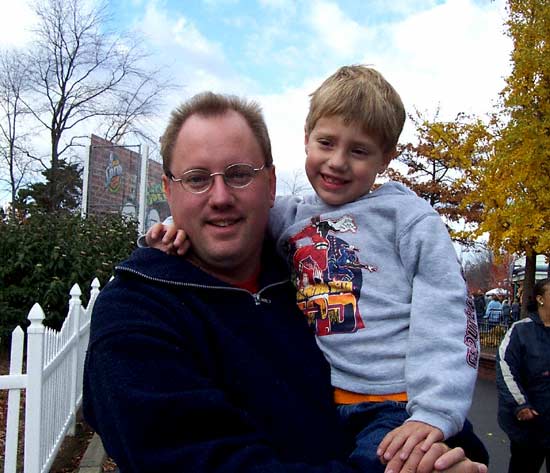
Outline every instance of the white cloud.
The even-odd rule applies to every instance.
[[[24,0],[12,1],[14,0],[1,0],[0,5],[0,47],[18,47],[23,46],[28,42],[31,37],[30,29],[35,25],[36,17],[28,1]]]
[[[470,0],[449,0],[444,4],[418,14],[409,16],[386,32],[388,42],[386,51],[378,51],[374,56],[364,57],[364,61],[373,63],[398,90],[409,112],[415,108],[428,113],[427,118],[431,118],[440,107],[439,119],[452,120],[460,112],[472,113],[482,116],[490,112],[504,84],[503,78],[508,72],[508,64],[512,43],[503,33],[504,1],[493,2],[491,8],[484,8]]]
[[[310,7],[311,9],[310,16],[306,19],[317,36],[315,40],[330,51],[337,54],[342,58],[350,58],[370,37],[369,31],[350,18],[346,16],[337,3],[329,2],[324,0],[320,0],[311,3]]]
[[[156,0],[152,0],[148,4],[138,24],[141,31],[147,38],[149,42],[148,46],[161,64],[167,65],[171,77],[185,87],[187,94],[191,94],[207,89],[218,90],[224,88],[224,91],[233,92],[238,88],[237,84],[250,84],[249,79],[237,77],[225,55],[223,45],[209,39],[196,25],[191,19],[185,16],[163,8]]]

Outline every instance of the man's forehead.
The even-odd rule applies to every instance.
[[[213,161],[217,159],[225,159],[234,162],[249,162],[253,160],[255,165],[264,161],[260,144],[243,116],[237,112],[230,110],[225,113],[207,116],[196,114],[189,117],[183,124],[177,136],[173,154],[174,164],[178,161],[184,161],[189,162],[195,159]]]
[[[246,138],[255,138],[250,127],[243,116],[234,110],[228,110],[224,112],[210,115],[205,115],[196,113],[190,116],[182,125],[178,134],[178,139],[185,143],[187,141],[195,142],[204,139],[208,141],[213,138],[225,139]]]

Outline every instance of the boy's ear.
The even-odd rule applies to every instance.
[[[395,146],[388,151],[384,153],[383,160],[383,169],[379,172],[381,172],[385,171],[390,163],[398,154],[397,147]]]

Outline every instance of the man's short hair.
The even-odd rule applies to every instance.
[[[263,154],[265,165],[269,168],[273,163],[270,138],[261,108],[257,102],[249,100],[232,95],[218,94],[211,92],[203,92],[192,97],[172,111],[168,125],[161,139],[161,154],[163,161],[163,169],[165,174],[169,174],[173,151],[178,134],[186,120],[193,115],[198,115],[202,117],[222,116],[229,111],[235,111],[243,117],[251,129],[259,144]]]
[[[389,151],[396,146],[404,125],[406,117],[404,106],[399,95],[389,82],[376,70],[362,65],[343,66],[324,81],[319,88],[310,95],[310,106],[306,121],[306,133],[310,134],[317,122],[321,117],[340,116],[346,124],[357,123],[366,133],[373,134],[380,142],[384,151]]]

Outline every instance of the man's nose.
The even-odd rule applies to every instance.
[[[220,206],[231,205],[234,200],[233,189],[225,183],[223,175],[219,174],[214,176],[213,175],[213,180],[212,185],[208,192],[209,192],[209,200],[212,205],[216,206]]]

